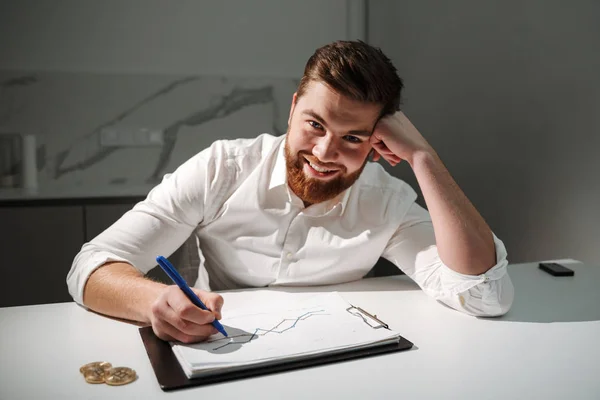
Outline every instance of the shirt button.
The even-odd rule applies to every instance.
[[[286,258],[289,260],[291,260],[293,256],[294,255],[290,252],[291,253],[287,253]]]

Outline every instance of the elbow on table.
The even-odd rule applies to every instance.
[[[510,309],[512,305],[512,301],[509,303],[499,303],[492,308],[492,307],[482,310],[478,312],[474,312],[473,315],[477,317],[491,318],[496,317],[500,317],[506,314]]]
[[[463,306],[468,313],[474,316],[481,317],[499,317],[504,315],[509,311],[513,304],[514,298],[514,287],[507,273],[497,282],[492,283],[491,285],[495,285],[495,288],[488,287],[482,291],[481,298],[471,297],[476,301],[468,302]]]

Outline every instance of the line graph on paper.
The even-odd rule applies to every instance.
[[[319,294],[299,300],[268,304],[262,310],[258,307],[251,307],[235,310],[220,321],[230,337],[225,337],[219,333],[212,336],[205,341],[191,344],[173,344],[173,351],[186,371],[212,373],[217,370],[263,363],[276,362],[335,351],[351,347],[359,347],[381,342],[397,340],[396,333],[388,330],[374,329],[361,319],[347,311],[350,304],[336,292]]]
[[[242,345],[250,342],[262,336],[271,335],[281,335],[297,327],[298,325],[312,317],[325,316],[330,315],[323,309],[320,310],[308,311],[294,318],[282,318],[280,321],[268,328],[256,327],[252,333],[245,332],[224,337],[207,341],[206,344],[212,344],[212,350],[217,351],[225,348],[229,346]]]

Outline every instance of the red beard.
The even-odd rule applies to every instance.
[[[356,171],[350,174],[342,174],[330,180],[322,180],[307,177],[303,170],[305,160],[301,152],[295,155],[292,154],[286,138],[285,148],[285,152],[287,175],[288,184],[291,190],[307,205],[323,202],[333,198],[347,189],[357,180],[365,166],[368,159],[366,159],[362,166]]]

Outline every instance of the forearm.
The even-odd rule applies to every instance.
[[[142,273],[129,264],[118,262],[111,262],[97,269],[91,274],[85,286],[83,300],[85,306],[99,313],[124,319],[146,323],[150,323],[149,317],[152,304],[157,298],[165,285],[145,278]]]
[[[483,273],[496,264],[495,249],[492,232],[484,220],[456,183],[436,153],[432,150],[422,151],[414,155],[413,159],[409,160],[423,194],[433,224],[439,256],[443,263],[453,270],[464,274],[477,275]]]

